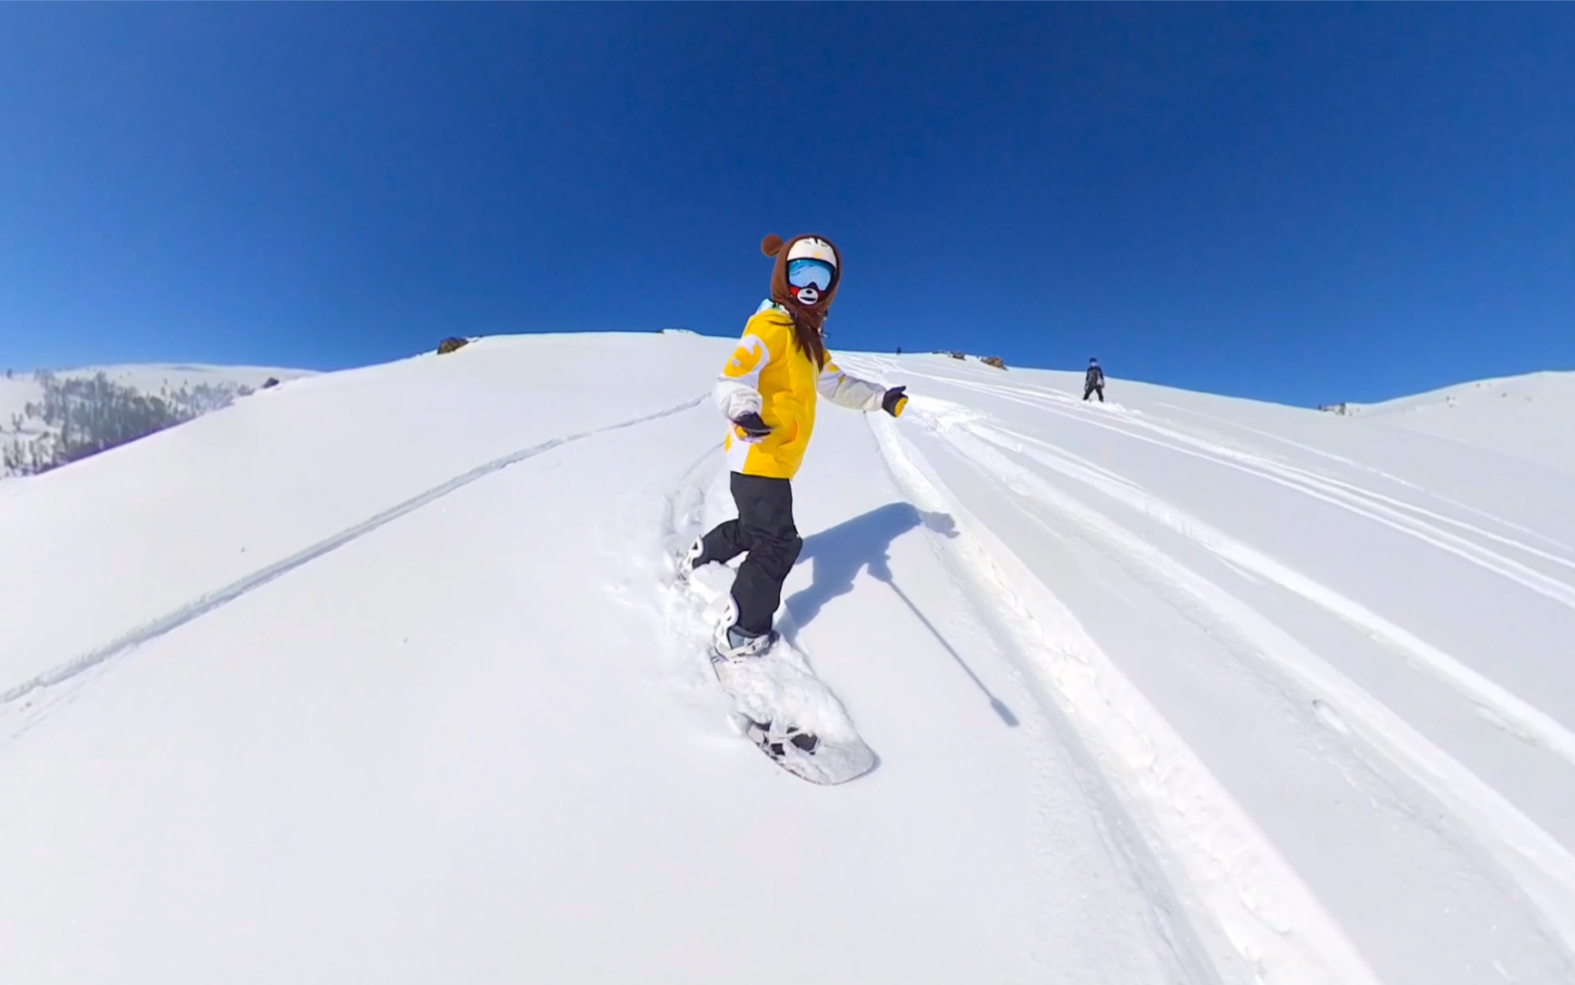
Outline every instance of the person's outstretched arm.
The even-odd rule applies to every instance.
[[[820,395],[841,406],[857,410],[869,411],[884,409],[894,417],[899,415],[906,403],[905,387],[900,386],[889,389],[847,374],[829,359],[817,378],[817,389]]]

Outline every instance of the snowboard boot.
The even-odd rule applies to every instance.
[[[779,633],[775,630],[756,636],[746,635],[736,627],[728,627],[717,634],[714,644],[718,654],[725,659],[736,661],[746,659],[764,654],[779,638]]]
[[[737,610],[730,598],[728,609],[717,625],[713,640],[713,648],[717,656],[725,660],[738,661],[765,654],[779,638],[780,634],[774,628],[761,635],[748,635],[736,626]]]

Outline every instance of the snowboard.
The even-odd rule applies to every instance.
[[[803,653],[781,635],[764,654],[732,660],[715,650],[710,631],[727,605],[733,571],[722,565],[709,565],[678,580],[676,587],[686,601],[683,619],[690,639],[704,638],[703,650],[718,684],[729,699],[731,721],[736,730],[784,770],[809,782],[827,786],[845,783],[872,771],[879,758],[861,737],[843,705],[830,688],[815,675]]]
[[[799,661],[790,657],[791,645],[779,638],[771,649],[760,655],[733,660],[709,649],[712,669],[720,685],[732,700],[734,726],[772,761],[797,777],[822,785],[835,785],[858,778],[874,768],[878,758],[856,730],[832,691]]]

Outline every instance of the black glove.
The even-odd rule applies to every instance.
[[[771,433],[772,428],[764,422],[758,412],[749,412],[733,420],[733,424],[741,433],[742,440],[748,443],[758,442]]]
[[[893,417],[899,417],[908,400],[904,392],[906,386],[898,386],[888,389],[885,393],[882,400],[882,408]]]

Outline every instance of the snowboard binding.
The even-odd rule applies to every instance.
[[[819,743],[819,738],[815,734],[791,725],[780,731],[774,731],[772,722],[761,722],[740,714],[745,724],[743,730],[745,735],[770,757],[779,761],[787,756],[789,746],[809,755],[813,755]]]

